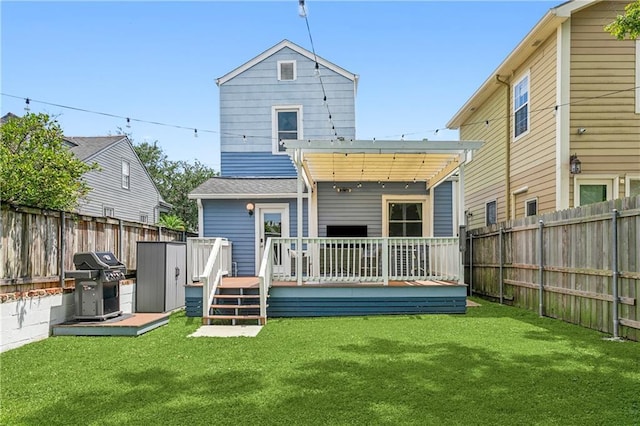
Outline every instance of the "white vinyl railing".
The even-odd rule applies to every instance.
[[[298,277],[296,257],[302,255],[302,277],[304,282],[381,282],[388,284],[388,280],[441,280],[456,281],[459,276],[459,251],[458,238],[303,238],[301,250],[297,248],[298,238],[272,238],[273,257],[263,260],[271,260],[273,279],[279,281],[296,281]]]
[[[221,238],[214,239],[204,270],[197,279],[203,284],[203,318],[209,316],[209,308],[211,305],[218,286],[220,283],[224,274],[222,249],[223,243],[223,239]]]
[[[274,254],[272,238],[268,238],[265,247],[258,276],[259,280],[260,308],[260,315],[263,319],[263,325],[266,324],[267,312],[267,297],[269,289],[272,284],[273,268],[274,262],[273,258]]]
[[[229,275],[232,270],[232,243],[225,238],[216,238],[190,237],[187,240],[187,277],[193,282],[197,282],[201,274],[203,273],[211,252],[216,240],[221,239],[222,241],[221,263],[223,270],[223,275]]]

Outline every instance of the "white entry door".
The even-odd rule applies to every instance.
[[[289,205],[284,203],[276,204],[256,204],[256,211],[256,276],[259,270],[267,241],[269,237],[289,237]],[[274,247],[273,256],[273,273],[282,273],[285,266],[288,262],[285,258],[288,254],[282,245],[278,245]]]

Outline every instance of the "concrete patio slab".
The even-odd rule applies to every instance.
[[[236,326],[228,325],[206,325],[201,327],[196,331],[187,337],[256,337],[262,328],[264,326],[252,325],[234,325]]]

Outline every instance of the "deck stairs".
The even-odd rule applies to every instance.
[[[228,279],[224,279],[217,289],[212,303],[209,307],[209,314],[203,318],[203,323],[217,325],[262,325],[266,324],[266,319],[260,315],[260,305],[259,284],[256,277],[255,281],[251,280],[233,281]]]

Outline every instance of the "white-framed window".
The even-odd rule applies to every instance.
[[[284,153],[286,148],[282,142],[288,140],[303,139],[302,124],[302,105],[295,105],[293,106],[274,106],[272,110],[273,145],[272,150],[273,154]]]
[[[130,165],[129,161],[125,160],[122,160],[122,166],[121,170],[122,170],[121,176],[122,176],[121,182],[122,188],[127,189],[131,188],[130,187]]]
[[[525,200],[525,216],[534,216],[538,214],[538,200],[537,198],[533,198],[531,199]]]
[[[640,195],[640,175],[625,175],[625,197],[631,197]]]
[[[600,176],[587,176],[583,175],[579,177],[575,176],[574,179],[574,207],[577,207],[609,200],[614,199],[614,194],[613,187],[617,187],[618,179],[617,177]]]
[[[113,207],[109,206],[103,206],[103,216],[108,217],[115,217],[115,210]]]
[[[528,133],[530,126],[530,110],[529,106],[530,102],[530,73],[528,72],[516,82],[513,87],[513,105],[514,127],[514,140],[527,133]]]
[[[297,68],[295,60],[289,60],[285,61],[277,61],[277,72],[279,81],[291,81],[296,80],[297,76]]]
[[[497,200],[493,200],[488,202],[485,205],[485,225],[487,226],[495,224],[497,224]]]
[[[143,223],[147,223],[149,222],[149,218],[148,214],[144,212],[140,212],[140,222]]]
[[[382,213],[383,227],[382,231],[383,237],[422,237],[427,236],[429,231],[428,224],[428,213],[427,198],[423,196],[409,195],[382,195]]]

